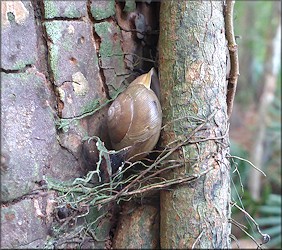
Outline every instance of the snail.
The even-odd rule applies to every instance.
[[[109,108],[108,113],[107,121],[109,136],[114,150],[120,150],[128,147],[129,149],[125,158],[131,161],[136,161],[143,158],[155,147],[160,135],[162,120],[162,115],[161,106],[158,98],[151,88],[152,77],[156,78],[156,73],[153,67],[149,72],[138,77],[128,86],[126,90],[119,95],[113,102]]]

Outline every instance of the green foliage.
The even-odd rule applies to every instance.
[[[231,161],[232,171],[231,177],[232,185],[231,189],[232,197],[232,201],[239,205],[245,213],[238,209],[233,209],[232,212],[233,215],[232,218],[244,218],[244,222],[243,224],[246,228],[241,231],[245,230],[249,237],[253,237],[253,239],[258,241],[262,237],[257,231],[262,225],[257,220],[259,209],[260,206],[265,203],[267,199],[271,196],[271,189],[270,185],[265,185],[262,191],[261,199],[258,201],[253,200],[251,195],[247,188],[249,171],[250,167],[254,167],[245,159],[248,159],[248,152],[234,142],[231,141],[231,155],[240,155],[242,160],[237,160],[241,158]],[[268,234],[267,232],[263,231],[264,234]],[[249,215],[250,216],[255,219],[250,219]]]
[[[270,183],[266,183],[262,191],[262,197],[260,201],[254,201],[251,196],[247,189],[245,191],[245,187],[247,187],[248,175],[249,170],[250,166],[246,161],[239,161],[237,160],[233,162],[233,166],[235,170],[231,176],[233,184],[232,189],[232,199],[244,209],[249,214],[253,217],[261,229],[262,233],[270,235],[271,239],[267,244],[266,247],[271,248],[281,248],[281,195],[272,194],[272,188]],[[231,151],[232,155],[239,155],[243,158],[248,159],[248,152],[234,142],[231,142]],[[256,239],[260,239],[262,237],[257,233],[255,232],[254,226],[250,220],[245,216],[247,223],[243,224],[248,227],[247,231]],[[236,217],[242,211],[238,210],[233,210],[233,217]],[[281,129],[277,129],[276,133],[280,133]],[[278,176],[281,177],[281,174]],[[279,171],[281,172],[281,168]]]
[[[232,198],[254,218],[262,229],[262,232],[270,235],[272,239],[265,247],[281,247],[281,195],[273,195],[281,190],[281,86],[281,67],[278,73],[276,85],[275,98],[268,110],[265,119],[267,124],[265,133],[263,149],[263,170],[267,176],[262,183],[262,193],[261,198],[258,202],[253,200],[248,190],[248,181],[252,181],[250,176],[248,180],[248,171],[250,168],[245,161],[236,161],[233,166],[232,170],[234,170],[231,176],[233,181],[232,194]],[[278,8],[278,2],[272,1],[236,1],[235,8],[235,35],[239,35],[242,38],[237,40],[239,52],[240,68],[240,72],[236,97],[236,104],[241,107],[241,110],[251,110],[255,112],[259,109],[249,107],[257,107],[259,98],[263,89],[266,71],[271,64],[270,56],[273,56],[269,46],[273,42],[273,38],[281,18],[280,14],[277,14]],[[239,156],[242,158],[249,159],[248,152],[242,149],[241,145],[237,145],[231,141],[231,154]],[[252,235],[254,235],[255,229],[252,225],[247,231]],[[233,216],[238,216],[238,210],[234,210]],[[250,225],[249,219],[246,223],[242,223],[246,226]],[[258,234],[254,237],[262,238]],[[252,125],[244,124],[249,127]],[[260,118],[258,117],[258,123]]]
[[[241,43],[247,50],[251,50],[251,52],[254,56],[254,62],[253,69],[255,69],[254,74],[259,73],[259,75],[262,73],[263,65],[266,54],[266,48],[265,39],[268,35],[269,29],[272,25],[272,17],[273,13],[272,11],[273,5],[273,1],[237,1],[235,5],[235,34],[242,36],[242,40],[238,40],[239,44]],[[247,19],[251,22],[244,25],[242,25]],[[251,24],[252,27],[246,27]],[[250,28],[246,31],[246,28]],[[260,76],[256,76],[257,78]]]
[[[270,242],[266,245],[269,248],[276,248],[281,249],[281,234],[282,236],[281,227],[281,195],[274,194],[270,194],[265,204],[259,208],[260,216],[261,217],[257,219],[257,222],[260,226],[264,228],[263,232],[269,234],[271,238]]]
[[[235,8],[235,19],[234,23],[235,35],[239,35],[240,39],[237,39],[238,47],[240,70],[240,75],[238,79],[238,89],[235,101],[243,107],[249,106],[257,97],[263,85],[263,81],[265,70],[265,60],[267,56],[267,47],[270,42],[272,34],[276,30],[275,26],[278,22],[276,13],[276,5],[275,1],[236,1]]]
[[[236,185],[237,189],[243,184],[245,187],[248,176],[249,170],[249,165],[248,163],[244,161],[240,161],[236,160],[237,161],[231,161],[232,165],[233,166],[235,170],[237,169],[238,171],[234,171],[232,175],[233,180]],[[234,155],[242,157],[240,158],[248,159],[249,157],[249,155],[247,151],[237,143],[235,141],[229,140],[231,141],[230,148],[231,155]]]

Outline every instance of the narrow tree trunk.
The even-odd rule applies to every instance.
[[[192,174],[201,176],[192,183],[186,184],[167,190],[161,191],[160,205],[161,209],[161,219],[160,230],[161,248],[189,248],[193,247],[210,249],[217,248],[230,248],[230,225],[227,221],[230,217],[230,181],[229,170],[230,166],[227,156],[229,152],[227,111],[226,102],[226,46],[224,26],[223,7],[222,2],[216,1],[162,1],[160,15],[160,28],[159,49],[161,90],[164,124],[172,124],[166,126],[162,135],[162,142],[164,146],[177,139],[184,142],[192,131],[206,119],[207,123],[190,139],[199,142],[190,143],[181,147],[171,157],[172,159],[182,161],[184,165],[180,170],[173,170],[165,178],[179,177]],[[200,175],[205,170],[206,174]],[[208,139],[217,137],[219,139]]]

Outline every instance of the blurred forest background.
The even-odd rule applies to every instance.
[[[234,28],[239,51],[240,72],[231,123],[230,133],[231,147],[231,156],[239,156],[242,160],[236,157],[232,158],[233,162],[232,171],[232,199],[253,217],[259,225],[262,232],[269,234],[271,238],[270,242],[266,244],[266,248],[274,248],[281,249],[281,58],[281,1],[236,1],[234,13]],[[232,211],[232,218],[241,223],[248,228],[241,227],[261,243],[261,238],[251,220],[243,213],[233,206]],[[233,235],[240,239],[251,239],[237,226],[233,226]],[[265,173],[266,177],[248,163],[245,159],[251,161],[254,165]]]

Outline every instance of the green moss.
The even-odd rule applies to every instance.
[[[17,69],[19,70],[24,68],[28,65],[34,64],[36,59],[35,57],[33,58],[28,58],[28,60],[27,61],[17,60],[15,64],[13,65],[13,69]]]
[[[94,25],[95,30],[96,32],[101,38],[100,52],[101,56],[111,56],[113,53],[113,43],[109,38],[107,34],[109,34],[109,30],[111,30],[111,24],[107,22],[101,22],[103,23],[98,23]]]
[[[87,113],[92,111],[96,109],[100,104],[99,100],[95,99],[90,101],[89,102],[89,103],[83,107],[82,112],[83,113]]]
[[[12,12],[8,12],[7,14],[9,22],[12,23],[16,22],[15,21],[15,16]]]
[[[53,21],[51,22],[45,22],[44,25],[48,36],[49,36],[53,43],[57,43],[60,39],[62,36],[62,22],[60,21]]]
[[[126,12],[131,12],[135,11],[136,7],[136,4],[134,0],[126,0],[125,6],[123,10]]]
[[[112,42],[108,40],[104,40],[101,44],[100,51],[100,53],[102,57],[111,57],[112,54],[113,56],[113,46]]]
[[[76,8],[71,2],[69,2],[69,6],[66,9],[64,14],[68,17],[71,18],[79,17],[81,16],[79,11]]]
[[[38,163],[35,163],[33,169],[33,175],[35,179],[38,179],[40,174],[40,169]]]
[[[53,1],[44,1],[45,17],[46,18],[53,18],[58,16],[59,15],[59,11],[57,7],[56,6]]]
[[[27,73],[18,73],[14,74],[10,74],[10,77],[24,81],[28,80],[29,78],[29,74]]]
[[[114,42],[114,41],[110,35],[113,28],[112,24],[108,22],[104,22],[100,23],[94,24],[95,30],[100,37],[101,37],[101,41],[100,52],[101,56],[107,57],[111,57],[113,55],[122,55],[122,50],[120,44],[120,42]],[[119,29],[118,32],[118,36],[120,32],[120,30]]]
[[[3,78],[7,77],[8,78],[16,79],[15,83],[16,82],[18,82],[19,85],[25,85],[25,82],[31,82],[34,84],[32,85],[40,86],[42,83],[42,79],[34,74],[34,72],[25,72],[23,73],[18,73],[8,74],[2,73],[1,76]]]
[[[59,50],[59,46],[57,45],[60,40],[62,36],[62,25],[63,25],[61,21],[54,21],[50,22],[45,22],[44,26],[45,26],[47,34],[50,38],[53,43],[51,44],[50,45],[49,55],[51,68],[53,72],[54,78],[56,80],[57,80],[59,76],[58,69],[58,62],[59,56],[58,54]]]
[[[120,39],[120,29],[113,24],[108,22],[102,22],[100,23],[96,23],[94,26],[96,32],[101,39],[100,49],[99,52],[103,61],[107,62],[111,61],[111,64],[114,68],[115,73],[118,77],[125,74],[124,55],[121,46]],[[114,91],[111,91],[111,87],[110,90],[110,96],[116,95],[115,94],[115,89],[117,89],[121,86],[117,79],[115,79],[110,83],[108,83],[109,88],[112,84]]]
[[[54,78],[55,81],[57,81],[59,77],[58,67],[59,53],[58,55],[59,49],[59,47],[57,45],[53,44],[50,45],[50,52],[49,50],[50,57],[49,55],[50,61],[50,63]]]
[[[93,16],[96,20],[101,20],[109,17],[114,15],[115,13],[115,2],[114,0],[111,0],[107,1],[94,1],[91,5],[91,12]]]
[[[3,209],[2,210],[1,217],[1,221],[4,222],[8,219],[6,218],[12,218],[10,217],[17,218],[18,214],[17,216],[17,211],[10,206],[10,207],[6,207]]]
[[[65,50],[69,52],[73,51],[73,49],[75,46],[75,41],[70,37],[65,38],[62,42],[62,46]]]

